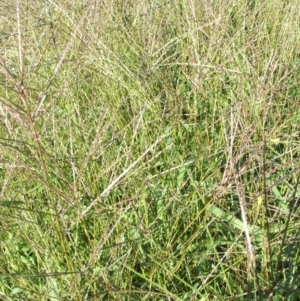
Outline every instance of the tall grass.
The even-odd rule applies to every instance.
[[[253,300],[299,300],[299,265],[299,129],[300,111],[299,98],[300,12],[297,1],[248,1],[244,0],[216,1],[173,0],[167,1],[23,1],[18,0],[0,5],[2,16],[0,26],[0,149],[0,202],[1,208],[0,295],[3,300]]]

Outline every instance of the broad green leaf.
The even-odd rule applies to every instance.
[[[0,201],[0,206],[3,206],[8,207],[20,205],[24,204],[24,202],[20,201]]]

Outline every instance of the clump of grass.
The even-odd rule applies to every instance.
[[[84,2],[71,0],[58,5],[47,1],[30,6],[20,1],[6,7],[0,34],[1,89],[0,94],[0,145],[1,221],[0,292],[3,299],[58,300],[264,300],[295,300],[298,295],[299,269],[298,248],[299,232],[298,211],[299,109],[299,12],[296,1],[285,3],[281,1],[263,2],[236,1],[211,3],[176,0],[170,1]]]

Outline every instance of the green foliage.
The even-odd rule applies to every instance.
[[[1,227],[0,240],[0,297],[4,300],[202,300],[297,300],[299,293],[299,141],[299,23],[300,17],[297,1],[167,1],[92,1],[68,0],[58,4],[50,1],[36,1],[31,5],[18,1],[2,5],[6,12],[2,18],[0,37],[0,194]]]

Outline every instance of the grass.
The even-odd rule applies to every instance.
[[[0,208],[1,212],[0,295],[1,300],[200,300],[299,300],[299,265],[299,122],[300,116],[299,93],[300,12],[296,1],[182,1],[59,1],[37,1],[33,4],[18,0],[12,4],[1,4],[0,43]]]

